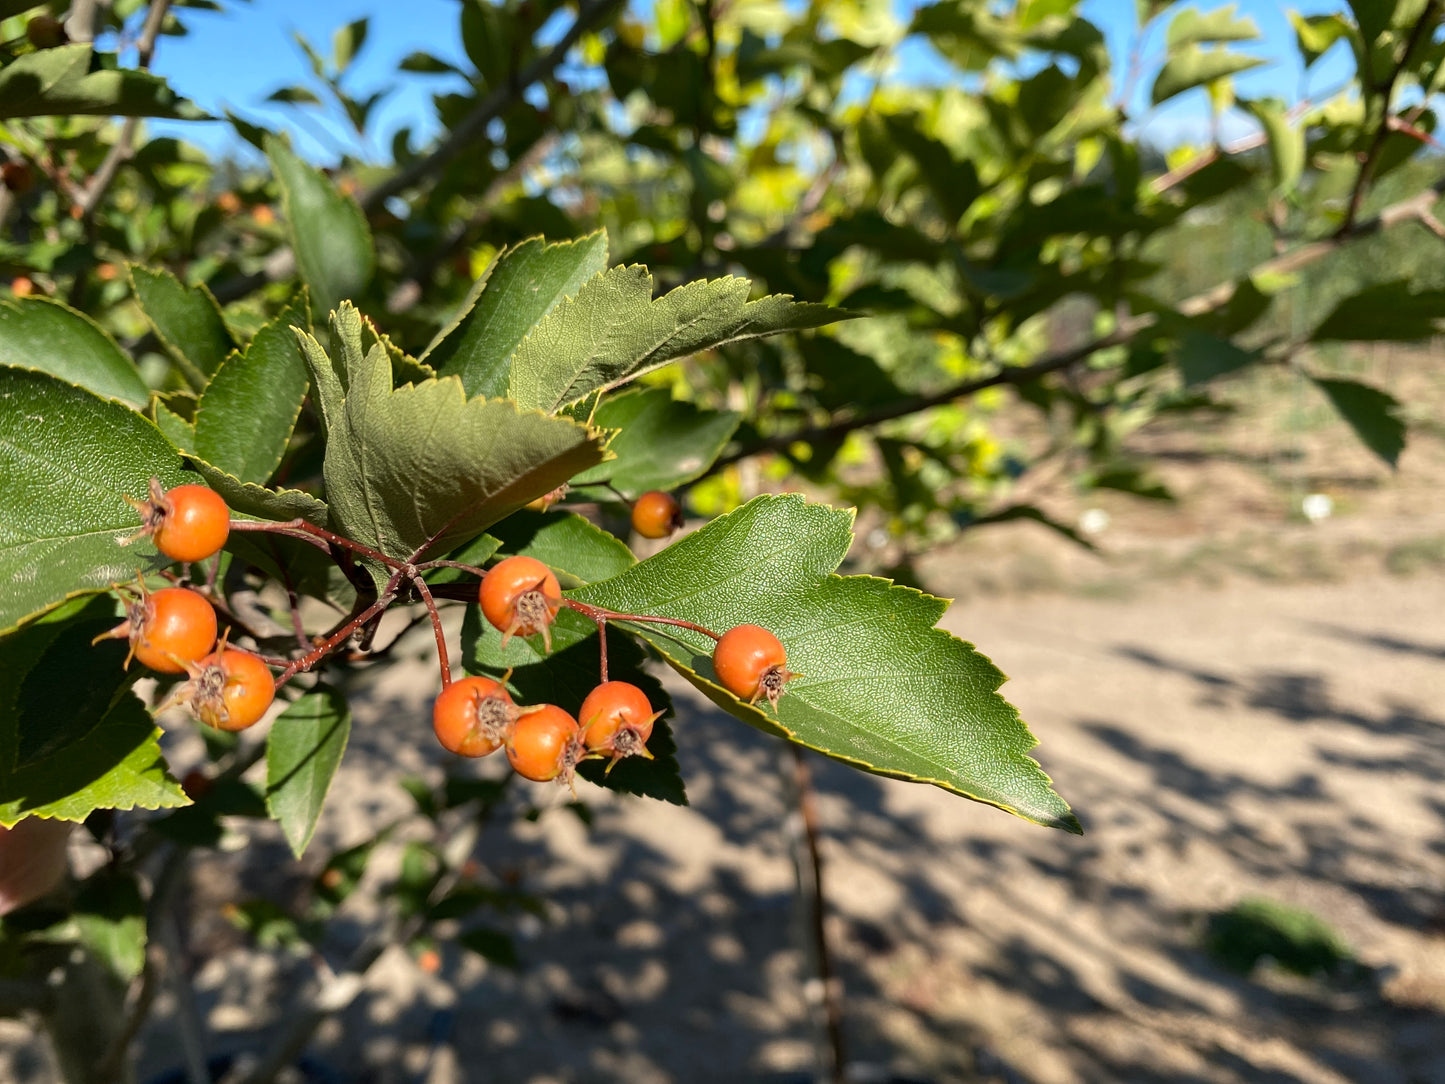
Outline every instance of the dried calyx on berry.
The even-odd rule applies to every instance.
[[[217,618],[211,603],[197,592],[181,587],[164,588],[154,592],[148,590],[143,578],[138,575],[135,588],[118,584],[112,585],[126,606],[126,619],[114,628],[95,637],[93,644],[105,639],[128,638],[130,647],[124,666],[127,670],[133,658],[156,672],[179,674],[212,651],[217,638]]]
[[[734,695],[753,705],[761,697],[766,697],[775,712],[786,683],[800,675],[786,669],[786,651],[776,636],[758,625],[745,624],[734,627],[722,635],[714,649],[713,664],[715,674],[720,684]]]
[[[610,757],[607,773],[621,760],[629,756],[653,757],[646,747],[656,721],[663,712],[653,710],[645,694],[636,686],[624,681],[607,681],[595,687],[583,702],[579,712],[583,741],[590,755]]]
[[[187,665],[188,681],[180,686],[157,708],[157,712],[176,704],[184,705],[205,725],[228,732],[242,730],[260,721],[274,700],[276,688],[274,676],[262,660],[250,652],[227,646],[223,639],[214,652],[199,661]]]
[[[530,636],[539,633],[543,636],[545,651],[551,650],[550,628],[561,605],[561,590],[557,578],[545,564],[529,556],[517,555],[503,560],[487,572],[480,585],[479,599],[485,619],[503,633],[503,647],[513,635]]]
[[[140,513],[142,525],[139,531],[122,541],[123,546],[148,536],[162,554],[174,560],[188,562],[204,560],[219,552],[229,536],[230,512],[222,497],[206,486],[186,484],[165,491],[157,478],[151,477],[149,485],[149,499],[142,500],[126,497],[126,501]]]
[[[453,753],[468,757],[482,757],[494,752],[509,740],[520,712],[506,688],[494,680],[485,677],[473,676],[455,681],[445,688],[434,703],[433,714],[434,731],[441,745]]]

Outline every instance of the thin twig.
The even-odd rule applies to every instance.
[[[1081,345],[1045,357],[1031,365],[1004,368],[988,376],[960,382],[935,393],[911,397],[871,411],[840,416],[826,423],[762,438],[720,457],[709,470],[709,474],[740,460],[767,452],[781,451],[798,441],[809,443],[839,440],[851,433],[969,397],[988,388],[1005,385],[1020,386],[1081,363],[1102,350],[1125,344],[1158,324],[1159,316],[1146,312],[1122,321],[1114,331]],[[1414,195],[1390,205],[1374,217],[1356,222],[1348,232],[1337,232],[1262,262],[1249,272],[1249,277],[1283,275],[1315,263],[1350,242],[1373,236],[1404,221],[1424,221],[1445,190],[1445,179]],[[1230,280],[1189,298],[1175,307],[1176,314],[1195,318],[1218,310],[1233,298],[1239,280]]]
[[[659,624],[683,628],[700,633],[716,641],[721,639],[720,635],[701,625],[685,620],[638,614],[622,613],[591,605],[569,598],[562,598],[561,604],[576,611],[600,625],[608,621],[625,621],[643,624]]]
[[[1428,32],[1438,20],[1440,0],[1429,0],[1424,11],[1416,21],[1398,61],[1394,66],[1382,90],[1382,118],[1361,163],[1350,197],[1344,219],[1338,231],[1340,235],[1348,235],[1353,228],[1373,179],[1382,152],[1390,131],[1391,107],[1397,82],[1419,44],[1429,36]],[[1367,52],[1371,43],[1365,43]]]
[[[443,691],[451,685],[452,678],[445,638],[437,608],[431,592],[421,576],[413,570],[409,578],[422,599],[432,624],[436,643]]]
[[[843,1084],[846,1078],[847,1059],[842,1026],[843,1009],[840,983],[834,972],[826,931],[826,902],[814,794],[809,767],[799,746],[788,743],[793,768],[792,781],[799,832],[794,849],[794,862],[810,957],[818,986],[818,1003],[821,1009],[823,1035],[825,1042],[820,1077],[834,1084]]]
[[[478,103],[430,153],[417,159],[361,196],[360,204],[368,213],[379,207],[389,198],[409,188],[424,178],[439,171],[484,132],[490,121],[504,112],[533,84],[549,78],[581,36],[621,5],[619,0],[584,0],[570,28],[547,53],[539,55],[512,80],[496,88]]]
[[[116,176],[122,164],[132,156],[134,139],[139,123],[139,118],[129,117],[124,122],[118,137],[77,202],[81,218],[88,221]],[[137,42],[137,69],[144,71],[149,67],[171,0],[152,0],[141,34]]]

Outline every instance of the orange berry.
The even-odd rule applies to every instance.
[[[609,681],[595,687],[584,700],[578,715],[583,731],[583,741],[589,752],[611,757],[608,771],[622,758],[633,755],[651,756],[645,745],[661,712],[654,711],[642,690],[628,682]]]
[[[189,562],[204,560],[219,552],[229,536],[230,512],[221,495],[203,485],[182,485],[165,492],[155,477],[150,480],[150,499],[143,501],[126,498],[142,515],[142,529],[122,545],[149,535],[158,551],[173,560]]]
[[[514,770],[525,778],[537,781],[559,780],[570,784],[575,766],[581,755],[580,729],[575,719],[561,708],[548,704],[525,711],[518,718],[506,747],[507,757]]]
[[[266,664],[254,654],[222,644],[216,651],[186,668],[191,679],[176,690],[161,707],[182,703],[203,723],[214,728],[229,731],[243,730],[259,721],[275,699],[275,680]]]
[[[468,757],[483,757],[493,752],[504,744],[511,733],[519,712],[506,688],[495,681],[486,677],[472,676],[452,682],[435,700],[433,712],[434,731],[440,744],[451,752]]]
[[[216,643],[217,621],[214,609],[209,601],[193,590],[177,587],[165,588],[150,594],[142,580],[138,580],[139,597],[126,601],[126,620],[111,630],[98,636],[93,642],[109,638],[128,638],[131,643],[125,666],[134,658],[152,670],[162,673],[183,673],[192,664],[209,654]]]
[[[736,696],[753,704],[760,696],[766,696],[775,711],[785,683],[797,675],[786,670],[786,652],[778,638],[761,626],[745,624],[733,627],[721,637],[714,650],[713,659],[714,672],[720,684]]]
[[[683,526],[681,506],[672,495],[654,489],[643,494],[632,504],[631,521],[634,530],[644,538],[659,539],[667,537]]]
[[[555,619],[561,600],[561,590],[556,577],[546,565],[531,556],[516,555],[505,559],[487,572],[480,585],[479,598],[483,613],[489,623],[503,632],[503,646],[514,635],[529,636],[539,633],[543,634],[546,651],[550,651],[550,627]]]
[[[33,294],[35,290],[35,285],[32,279],[26,276],[17,276],[12,280],[10,288],[13,296],[17,298],[22,298],[27,297]]]

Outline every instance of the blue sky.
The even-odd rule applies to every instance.
[[[449,86],[447,77],[396,76],[397,61],[420,49],[466,66],[457,30],[458,0],[252,0],[228,3],[225,12],[181,11],[190,35],[161,39],[153,66],[180,91],[214,113],[228,107],[247,118],[290,129],[301,152],[321,161],[334,160],[339,145],[377,161],[388,160],[391,132],[409,124],[421,140],[436,131],[430,95]],[[394,86],[376,110],[380,144],[362,148],[346,135],[336,118],[297,122],[297,110],[264,102],[269,93],[290,83],[308,83],[309,65],[291,37],[293,30],[306,35],[324,57],[330,57],[334,30],[363,15],[370,17],[370,36],[364,51],[348,73],[346,85],[356,94]],[[1238,10],[1258,23],[1263,40],[1238,47],[1271,61],[1269,66],[1239,77],[1240,94],[1280,96],[1289,101],[1339,85],[1348,77],[1352,64],[1342,44],[1316,64],[1305,86],[1284,6],[1272,0],[1237,0]],[[1143,117],[1143,132],[1162,144],[1203,137],[1208,120],[1202,91],[1184,95],[1160,109],[1145,113],[1151,74],[1139,84],[1134,113]],[[1079,11],[1103,29],[1121,74],[1135,35],[1133,0],[1083,0]],[[213,152],[236,145],[227,125],[156,125],[158,130],[196,140]],[[1158,63],[1167,18],[1159,20],[1144,39],[1143,56]],[[1307,14],[1343,10],[1343,0],[1297,0],[1292,6]],[[917,0],[896,0],[901,12],[917,7]],[[1223,4],[1210,1],[1196,5],[1209,11]]]

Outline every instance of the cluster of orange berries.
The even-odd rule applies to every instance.
[[[160,674],[187,674],[189,680],[176,688],[165,704],[185,704],[206,724],[222,730],[239,731],[259,721],[275,699],[276,683],[269,669],[258,656],[217,639],[217,616],[211,603],[201,594],[186,587],[169,587],[151,593],[139,576],[135,590],[116,585],[126,604],[126,618],[120,625],[95,639],[129,639],[126,667],[133,658]],[[149,500],[131,502],[142,515],[142,528],[134,538],[149,536],[159,551],[175,561],[200,561],[218,553],[229,535],[229,509],[216,492],[200,485],[182,485],[165,492],[153,478]]]
[[[609,759],[608,771],[627,756],[651,756],[645,745],[659,716],[641,689],[627,681],[605,680],[585,697],[577,718],[553,704],[518,707],[502,684],[485,677],[469,677],[453,683],[434,702],[433,729],[444,748],[463,756],[482,757],[503,747],[514,770],[528,779],[570,783],[577,764],[586,759]],[[512,635],[543,635],[545,649],[550,650],[550,626],[562,604],[560,586],[552,570],[535,558],[519,555],[504,559],[485,574],[479,590],[483,616],[503,634],[503,645]],[[786,670],[786,652],[778,638],[758,625],[739,625],[717,638],[712,661],[718,681],[735,695],[752,703],[765,696],[775,708],[786,682],[796,675]]]
[[[646,746],[659,715],[636,684],[607,679],[604,653],[602,682],[585,697],[577,718],[553,704],[518,706],[503,683],[477,675],[450,682],[444,665],[444,687],[433,706],[433,730],[443,747],[463,757],[482,757],[503,748],[514,771],[530,780],[571,782],[577,765],[587,759],[609,759],[608,771],[626,756],[652,757]],[[162,706],[184,704],[207,726],[239,731],[259,721],[276,698],[277,680],[262,657],[218,640],[216,611],[205,595],[184,586],[150,591],[140,577],[136,587],[115,585],[127,605],[125,621],[95,639],[128,638],[131,658],[159,673],[189,675]],[[162,555],[181,562],[205,561],[220,551],[231,531],[230,512],[222,497],[203,485],[182,485],[166,491],[152,478],[149,499],[129,501],[141,515],[142,528],[125,542],[148,536]],[[504,559],[482,575],[478,596],[484,618],[502,632],[504,647],[512,636],[542,636],[545,650],[551,651],[551,627],[564,603],[558,578],[542,561],[518,554]],[[752,703],[765,696],[774,708],[791,673],[786,670],[786,652],[776,636],[757,625],[739,625],[721,636],[688,622],[615,613],[568,601],[598,622],[600,636],[607,620],[621,619],[685,624],[714,638],[713,664],[717,680],[733,694]],[[664,537],[680,524],[680,509],[670,495],[646,494],[634,506],[633,526],[646,537]],[[282,681],[315,660],[310,656],[286,667]],[[322,644],[313,654],[318,658],[330,644]]]

